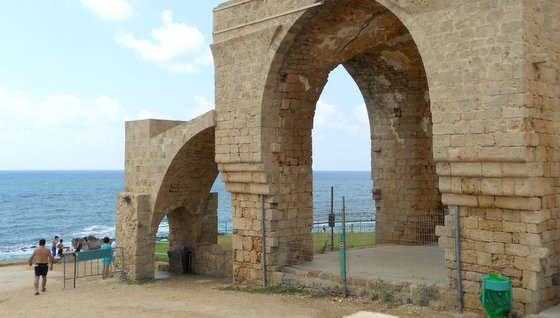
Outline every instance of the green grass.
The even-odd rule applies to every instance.
[[[270,287],[262,288],[244,287],[240,287],[230,286],[222,288],[218,288],[218,290],[227,291],[241,291],[250,293],[263,294],[272,294],[277,295],[281,294],[288,295],[309,296],[314,297],[321,297],[327,295],[326,293],[319,291],[308,289],[303,288],[289,287],[278,285]]]
[[[347,238],[346,247],[349,248],[359,248],[371,246],[375,245],[375,232],[356,232],[352,233],[346,233],[346,240]],[[331,245],[330,233],[313,233],[313,249],[314,253],[321,253],[325,247],[325,251],[330,251]],[[231,248],[232,244],[232,236],[218,235],[218,245]],[[169,248],[169,243],[157,243],[155,249],[155,253],[166,253]],[[338,251],[340,249],[339,234],[334,234],[334,251]],[[155,255],[155,261],[167,262],[169,258],[165,255]]]
[[[230,235],[219,235],[218,238],[218,245],[225,247],[232,247],[232,236]]]
[[[169,242],[156,242],[155,249],[155,253],[164,253],[166,254],[169,248]],[[155,255],[155,261],[158,262],[168,262],[168,256],[166,255]]]
[[[218,245],[220,245],[226,247],[231,247],[232,245],[232,239],[231,235],[226,236],[224,235],[219,235],[218,238]],[[156,242],[155,251],[155,253],[159,253],[166,254],[169,248],[169,242]],[[155,255],[155,261],[158,262],[168,262],[168,256],[166,255]]]
[[[373,246],[375,243],[375,232],[355,232],[353,233],[346,233],[346,248],[359,248]],[[331,236],[328,232],[326,233],[313,233],[313,249],[314,253],[321,253],[321,252],[325,246],[325,241],[326,245],[325,251],[331,251]],[[339,234],[335,233],[333,239],[333,251],[339,251],[340,249]]]

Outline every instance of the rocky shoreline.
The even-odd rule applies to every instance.
[[[71,252],[75,250],[81,242],[82,245],[81,250],[94,250],[99,249],[103,242],[103,238],[98,238],[92,235],[81,238],[73,238],[71,241],[71,245],[66,245],[69,243],[65,242],[64,253]],[[0,266],[7,266],[27,264],[28,257],[21,257],[23,258],[0,260]],[[34,245],[29,247],[29,257],[37,246]],[[55,257],[56,262],[57,257]]]

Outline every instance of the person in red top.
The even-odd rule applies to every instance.
[[[38,291],[39,281],[39,277],[42,276],[42,286],[41,291],[46,292],[47,275],[49,268],[49,262],[50,264],[50,270],[52,270],[54,262],[54,257],[49,249],[45,247],[46,242],[44,238],[39,241],[39,247],[36,248],[29,259],[29,266],[35,265],[35,278],[34,283],[35,291],[35,295],[39,295],[39,289]]]

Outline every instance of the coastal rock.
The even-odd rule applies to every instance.
[[[76,249],[80,241],[81,243],[82,241],[82,249],[86,250],[90,250],[99,249],[101,244],[103,244],[102,239],[99,239],[92,235],[82,238],[73,238],[72,241],[72,245],[73,249]]]

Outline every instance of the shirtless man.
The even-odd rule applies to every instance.
[[[46,242],[44,238],[39,241],[39,246],[33,252],[29,260],[29,266],[32,266],[35,262],[35,275],[34,286],[36,291],[34,295],[39,295],[38,287],[39,285],[39,276],[42,276],[42,287],[41,291],[44,292],[46,291],[47,274],[49,269],[49,262],[50,264],[50,270],[54,270],[53,269],[54,258],[49,249],[45,247]]]

